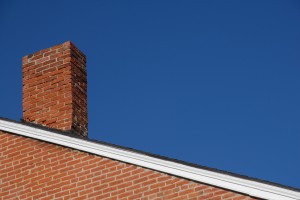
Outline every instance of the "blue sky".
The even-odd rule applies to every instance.
[[[0,116],[17,120],[22,117],[22,90],[21,57],[30,53],[70,40],[87,55],[88,81],[89,137],[95,139],[129,147],[186,161],[300,188],[300,91],[300,1],[143,1],[7,1],[0,1]]]

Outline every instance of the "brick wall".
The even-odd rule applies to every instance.
[[[87,136],[87,126],[88,122],[87,111],[87,90],[86,67],[86,56],[70,42],[64,42],[66,43],[49,48],[37,52],[23,57],[23,119],[28,122],[32,122],[38,124],[62,130],[75,132],[75,133],[83,136]]]
[[[218,188],[176,177],[155,171],[86,153],[44,142],[11,134],[5,133],[0,131],[0,197],[5,200],[10,199],[25,199],[32,200],[39,199],[43,200],[83,199],[133,199],[155,199],[159,200],[166,199],[180,199],[184,200],[188,199],[231,200],[249,200],[253,198]]]

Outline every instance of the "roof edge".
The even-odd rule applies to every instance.
[[[44,141],[87,152],[132,164],[181,177],[230,190],[256,197],[264,199],[279,200],[300,200],[300,192],[279,187],[268,184],[242,178],[198,168],[170,161],[131,151],[109,146],[104,144],[101,144],[79,138],[73,137],[66,135],[60,134],[50,130],[44,130],[39,128],[18,123],[11,121],[0,119],[0,130]]]

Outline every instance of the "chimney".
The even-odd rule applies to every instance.
[[[88,120],[87,111],[87,90],[86,67],[86,56],[69,41],[62,44],[33,53],[23,57],[22,65],[23,75],[23,119],[25,122],[29,122],[65,131],[71,132],[84,137],[87,137]]]

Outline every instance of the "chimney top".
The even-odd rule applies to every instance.
[[[68,41],[65,43],[51,47],[23,57],[22,61],[23,81],[23,120],[29,122],[65,131],[71,132],[84,137],[87,137],[88,131],[87,96],[86,57],[72,42]]]

